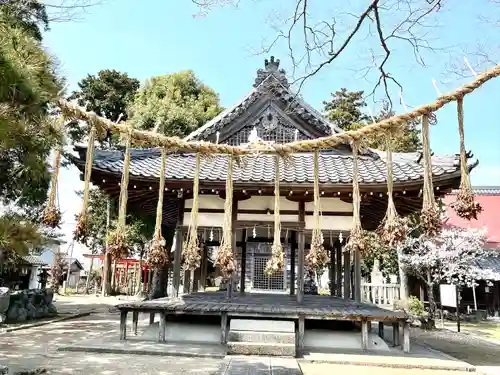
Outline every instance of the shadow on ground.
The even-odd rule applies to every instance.
[[[475,336],[469,335],[466,333],[459,333],[445,330],[424,331],[416,328],[412,333],[413,338],[417,343],[422,344],[431,348],[437,350],[475,366],[500,366],[500,345],[487,341]]]

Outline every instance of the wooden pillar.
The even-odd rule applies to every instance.
[[[394,322],[393,325],[393,333],[392,331],[393,337],[393,346],[396,347],[400,345],[400,323],[398,322]]]
[[[361,302],[361,255],[359,249],[356,249],[355,253],[354,254],[354,298],[357,303]]]
[[[296,230],[291,232],[290,243],[290,295],[294,295],[295,294],[296,278],[295,272],[296,264],[295,260],[296,256],[297,240],[297,234]]]
[[[335,296],[336,289],[336,249],[335,244],[332,238],[330,238],[329,250],[330,252],[330,271],[329,278],[330,286],[329,288],[330,296]]]
[[[241,250],[241,265],[240,286],[240,293],[243,294],[245,293],[245,289],[246,269],[246,253],[247,233],[247,229],[245,228],[242,233]]]
[[[120,313],[120,340],[126,340],[126,331],[127,313],[128,313],[127,310],[121,310]]]
[[[298,274],[297,297],[297,301],[300,305],[303,301],[304,295],[304,261],[305,235],[304,231],[305,217],[305,202],[300,200],[299,205],[299,224],[301,224],[298,234]]]
[[[379,321],[378,324],[378,334],[381,339],[384,339],[384,323],[383,321]]]
[[[161,342],[165,342],[166,340],[166,327],[167,317],[166,312],[162,311],[159,315],[160,315],[159,330],[158,341]]]
[[[184,215],[184,200],[182,196],[179,196],[178,207],[178,215],[177,222],[174,235],[174,241],[173,245],[175,250],[174,251],[173,277],[173,294],[172,292],[173,297],[178,297],[179,293],[181,274],[182,245],[183,240],[182,227]]]
[[[236,231],[237,212],[238,208],[238,202],[233,194],[232,217],[232,221],[231,248],[233,255],[234,256],[235,256],[236,250],[236,244],[237,240]],[[230,277],[227,284],[227,297],[228,299],[232,298],[235,273],[235,271]]]
[[[86,288],[85,293],[88,294],[89,294],[90,280],[92,274],[94,261],[94,257],[92,255],[89,270],[89,272],[87,276],[86,284]]]
[[[405,353],[409,353],[410,351],[410,326],[408,322],[404,322],[403,327],[403,350]]]
[[[345,300],[350,299],[351,284],[350,277],[350,252],[347,251],[343,253],[344,261],[344,291],[343,296]]]
[[[202,251],[201,267],[200,272],[200,278],[198,286],[198,290],[202,292],[204,292],[206,288],[207,271],[208,263],[208,247],[204,244]]]
[[[364,319],[361,323],[361,349],[364,351],[368,350],[368,322],[365,320]]]
[[[336,295],[340,297],[342,297],[342,245],[339,239],[335,243],[336,257],[337,261],[336,266],[336,276],[337,280],[336,283],[337,288]]]

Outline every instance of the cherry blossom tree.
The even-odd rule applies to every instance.
[[[433,290],[434,286],[443,283],[453,284],[459,287],[474,287],[478,280],[500,280],[500,275],[489,269],[483,269],[480,265],[480,261],[492,255],[489,251],[484,249],[486,231],[482,229],[471,229],[451,228],[444,229],[440,235],[432,238],[422,236],[415,238],[408,238],[402,249],[400,261],[407,272],[422,280],[426,285],[429,303],[429,314],[428,319],[430,327],[434,327],[434,321],[436,306]]]

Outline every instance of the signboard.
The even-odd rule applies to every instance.
[[[440,295],[441,305],[443,306],[456,308],[457,306],[457,294],[456,286],[454,285],[442,284],[440,286]]]

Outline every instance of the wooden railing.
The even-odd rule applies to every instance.
[[[362,301],[366,303],[370,303],[378,305],[393,306],[394,302],[400,299],[400,284],[383,284],[363,283],[361,287],[361,293]]]

